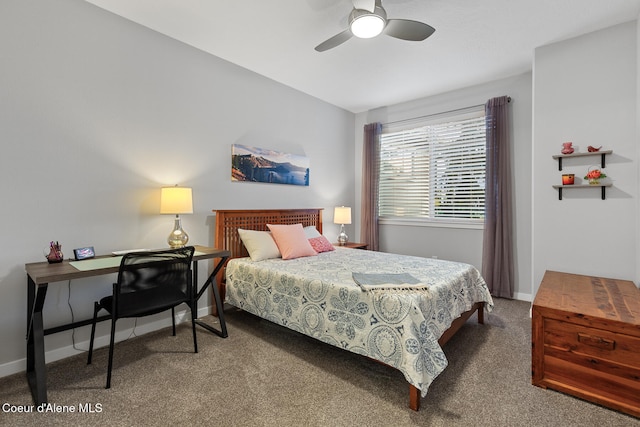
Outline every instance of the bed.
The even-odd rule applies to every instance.
[[[280,237],[278,226],[303,227],[306,238],[322,234],[322,209],[285,209],[281,210],[216,210],[215,247],[230,251],[231,255],[218,281],[223,299],[227,303],[265,319],[337,347],[374,359],[399,370],[409,383],[409,407],[417,411],[431,383],[448,365],[442,347],[475,312],[479,323],[484,322],[484,310],[492,310],[493,302],[486,285],[478,271],[471,265],[441,260],[338,247],[320,247],[318,254],[285,259],[286,248],[279,257],[268,255],[256,257],[254,242],[247,239],[248,229],[257,236],[271,230],[273,238]],[[379,285],[364,282],[384,276],[382,283],[400,280],[397,284]],[[252,253],[248,251],[241,237],[241,232]],[[329,241],[322,237],[313,240]],[[407,277],[415,279],[411,284]]]

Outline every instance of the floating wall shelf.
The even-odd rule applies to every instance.
[[[558,160],[559,171],[562,171],[562,162],[563,158],[579,157],[594,156],[601,156],[601,168],[605,169],[605,158],[606,154],[610,154],[614,151],[610,150],[603,150],[603,151],[580,153],[567,154],[553,155],[552,157]]]
[[[598,185],[590,184],[566,185],[553,185],[553,189],[554,188],[558,189],[559,200],[562,200],[562,195],[563,189],[568,188],[601,188],[601,197],[604,201],[606,197],[606,187],[610,187],[613,185],[609,183],[606,184],[596,184]]]
[[[576,157],[601,156],[601,168],[605,169],[605,156],[608,154],[612,154],[613,150],[603,150],[603,151],[580,153],[565,154],[553,155],[552,157],[558,161],[559,171],[562,171],[562,160],[565,158]],[[611,187],[613,184],[607,183],[605,184],[587,184],[565,185],[553,185],[558,191],[559,200],[562,200],[562,193],[564,188],[601,188],[601,197],[604,201],[606,197],[606,187]]]

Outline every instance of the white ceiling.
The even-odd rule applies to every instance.
[[[350,0],[85,0],[100,7],[178,40],[313,96],[355,113],[519,74],[531,70],[534,49],[540,46],[636,19],[640,12],[640,0],[382,0],[388,17],[422,21],[436,28],[434,35],[421,42],[408,42],[383,35],[367,40],[354,38],[329,51],[317,53],[314,47],[347,27],[347,18],[352,8]]]

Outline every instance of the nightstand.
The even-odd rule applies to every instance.
[[[337,243],[332,244],[335,246],[340,246],[348,248],[358,249],[362,249],[366,250],[368,248],[368,244],[364,243],[348,242],[344,245],[340,245]]]

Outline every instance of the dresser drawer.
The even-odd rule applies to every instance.
[[[572,353],[581,356],[586,356],[590,359],[594,358],[619,364],[633,366],[640,369],[640,338],[605,330],[593,328],[553,319],[547,318],[544,321],[544,345],[562,352]]]
[[[542,361],[543,371],[537,385],[549,387],[638,416],[640,409],[640,338],[548,318],[543,319],[544,340]]]

